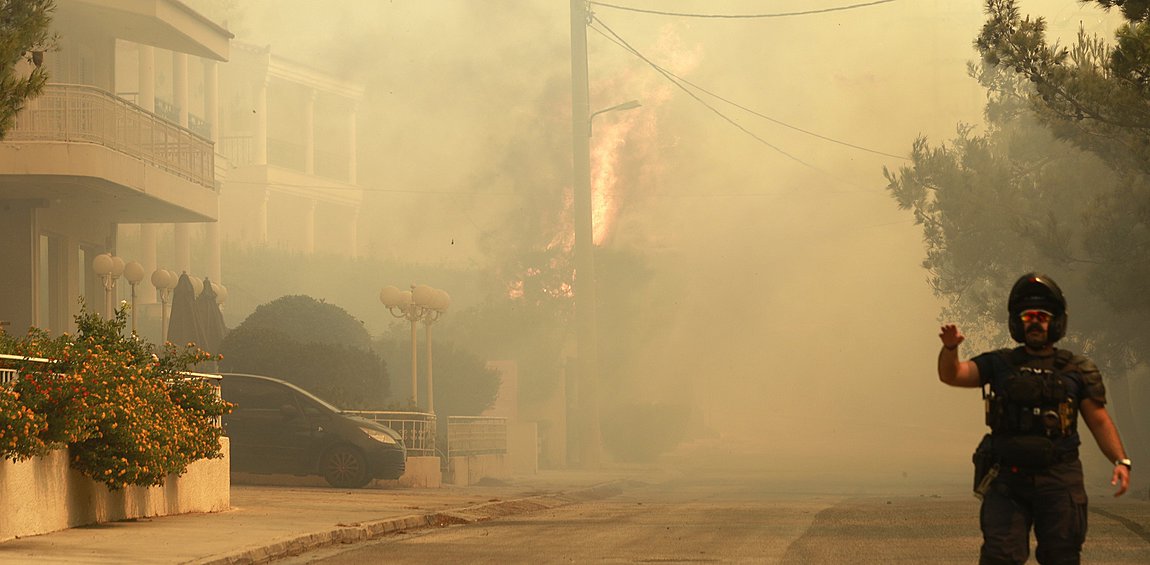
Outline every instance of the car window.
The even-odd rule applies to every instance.
[[[320,404],[305,396],[297,396],[296,398],[299,405],[302,409],[305,415],[310,416],[319,416],[330,412],[324,409]]]
[[[257,409],[262,410],[279,410],[285,405],[296,405],[295,394],[289,389],[272,382],[247,381],[239,379],[231,380],[225,377],[222,389],[225,400],[237,404],[237,410]]]

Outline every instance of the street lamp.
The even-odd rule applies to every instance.
[[[590,114],[587,121],[588,131],[588,137],[592,137],[593,133],[592,123],[594,118],[598,115],[614,111],[622,111],[634,109],[641,106],[640,102],[636,100],[631,100],[626,102],[600,110]]]
[[[428,399],[428,412],[434,414],[433,372],[432,367],[432,337],[431,326],[446,311],[450,304],[450,297],[445,291],[424,285],[413,287],[413,301],[424,309],[423,321],[425,325]]]
[[[101,277],[106,294],[105,299],[105,319],[111,319],[113,310],[114,294],[118,278],[123,274],[125,267],[125,263],[122,258],[106,253],[95,256],[92,262],[92,267],[96,274]]]
[[[168,305],[171,301],[172,292],[178,281],[178,277],[172,272],[165,269],[156,269],[151,276],[151,282],[156,289],[161,303],[161,308],[162,342],[166,343],[168,334]]]
[[[138,261],[131,261],[125,265],[124,272],[125,277],[131,285],[131,329],[134,336],[137,332],[136,287],[144,279],[144,268]]]
[[[410,321],[412,350],[411,355],[411,404],[418,406],[417,379],[417,323],[422,320],[425,324],[427,341],[428,386],[428,412],[434,413],[434,398],[432,366],[431,326],[446,310],[450,304],[450,297],[445,291],[425,285],[412,285],[410,291],[400,291],[397,287],[388,285],[382,288],[379,297],[381,302],[394,317]]]

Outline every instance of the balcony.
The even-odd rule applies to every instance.
[[[111,149],[178,177],[214,191],[214,150],[210,141],[172,123],[106,91],[87,85],[48,84],[37,98],[30,100],[16,118],[15,124],[3,141],[34,141],[90,143]]]

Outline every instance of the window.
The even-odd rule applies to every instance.
[[[223,381],[222,389],[224,398],[229,402],[237,404],[237,410],[273,410],[278,411],[285,405],[296,405],[295,394],[289,389],[277,383],[225,377]]]

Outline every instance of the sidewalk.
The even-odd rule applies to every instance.
[[[600,471],[553,471],[465,487],[446,486],[433,489],[389,488],[342,489],[307,487],[232,485],[231,510],[219,513],[183,515],[132,520],[70,529],[0,543],[0,564],[158,564],[189,563],[213,565],[258,563],[327,545],[360,541],[402,530],[449,525],[538,510],[617,494],[628,480],[645,480],[638,470]]]

